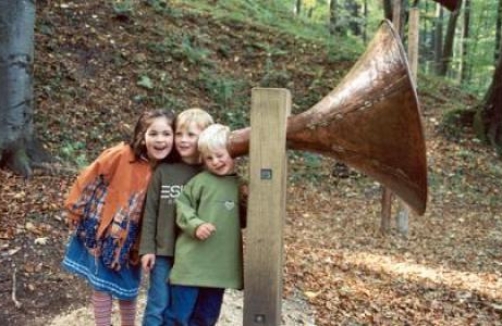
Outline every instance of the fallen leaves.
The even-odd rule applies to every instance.
[[[21,249],[21,247],[18,247],[10,249],[7,251],[8,256],[12,256],[19,252]]]
[[[37,245],[46,245],[48,242],[48,237],[43,237],[35,239],[34,244]]]
[[[288,217],[286,221],[286,251],[284,272],[286,296],[296,288],[302,289],[304,297],[315,307],[318,325],[368,324],[373,325],[469,325],[473,324],[494,325],[499,323],[499,311],[495,309],[502,301],[502,285],[498,263],[502,255],[497,249],[502,242],[502,222],[497,217],[502,207],[489,200],[477,201],[477,206],[469,208],[463,201],[476,195],[470,191],[477,188],[471,185],[443,194],[439,201],[434,192],[441,187],[437,184],[431,188],[433,199],[425,216],[410,218],[410,234],[407,240],[393,234],[386,237],[379,236],[379,198],[365,196],[368,185],[362,180],[344,180],[342,187],[325,189],[326,185],[319,182],[314,190],[305,185],[291,187],[288,196]],[[442,162],[445,158],[439,157],[434,162]],[[321,200],[321,194],[331,194]],[[460,190],[464,196],[458,196]]]
[[[502,226],[500,195],[502,170],[494,153],[467,137],[461,142],[452,142],[441,135],[440,128],[446,97],[424,106],[429,176],[429,202],[425,216],[410,216],[410,234],[406,240],[393,233],[385,238],[379,235],[380,184],[357,173],[350,173],[348,178],[340,180],[332,176],[333,159],[320,158],[313,168],[298,156],[290,162],[290,181],[288,185],[288,215],[285,222],[284,295],[289,296],[299,293],[315,308],[317,325],[499,325],[502,308],[501,264]],[[38,7],[37,21],[56,31],[51,34],[37,33],[36,85],[39,135],[50,151],[69,161],[76,157],[92,158],[105,147],[129,135],[138,112],[144,108],[168,103],[178,109],[188,104],[211,108],[216,105],[193,83],[200,80],[199,71],[170,58],[164,53],[158,56],[150,50],[151,45],[161,44],[165,31],[179,32],[175,17],[164,18],[154,15],[144,21],[139,15],[134,17],[134,24],[125,24],[108,19],[114,15],[101,1],[58,3],[50,1]],[[59,213],[63,198],[72,181],[71,173],[36,176],[27,183],[8,172],[0,171],[0,293],[10,293],[13,267],[19,268],[19,301],[24,302],[26,313],[38,314],[57,309],[56,298],[69,298],[77,303],[86,304],[86,299],[75,280],[60,271],[59,266],[68,233]],[[215,39],[228,34],[228,41],[247,40],[245,48],[238,42],[231,43],[230,60],[217,62],[222,74],[233,76],[240,71],[250,80],[263,73],[265,53],[251,50],[254,41],[264,37],[244,29],[236,33],[233,25],[213,31],[209,23],[202,32]],[[318,51],[304,51],[302,41],[295,39],[289,56],[283,56],[284,64],[292,73],[295,107],[301,110],[299,102],[315,91],[312,71],[323,71],[323,78],[330,78],[330,69],[313,65],[323,59]],[[199,20],[183,22],[184,32],[200,29]],[[10,306],[1,306],[1,310],[14,314]],[[332,69],[338,74],[345,62]],[[156,33],[138,33],[138,28]],[[55,307],[39,307],[53,302]],[[76,141],[84,145],[75,148]],[[281,41],[290,42],[285,35]],[[220,47],[222,42],[211,42]]]

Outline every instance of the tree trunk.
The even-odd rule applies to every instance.
[[[315,7],[310,7],[308,11],[307,16],[309,19],[312,19],[314,8]]]
[[[491,85],[486,94],[483,104],[478,107],[474,123],[475,129],[479,138],[485,141],[495,148],[499,154],[502,154],[502,46],[499,47],[499,58],[493,77]]]
[[[295,13],[298,17],[301,13],[302,1],[300,0],[296,0],[295,7]]]
[[[419,32],[420,42],[421,46],[419,50],[419,61],[427,75],[431,72],[431,63],[433,60],[433,48],[434,42],[433,25],[432,21],[430,17],[429,9],[431,5],[429,1],[425,1],[425,6],[424,13],[422,17],[424,17],[423,22],[423,32]]]
[[[464,11],[464,22],[463,41],[462,60],[461,79],[461,83],[468,83],[470,79],[470,64],[468,58],[469,51],[470,25],[470,11],[471,7],[470,0],[465,0]],[[502,0],[501,1],[502,4]]]
[[[495,46],[494,56],[495,60],[495,62],[497,62],[499,57],[499,51],[496,51],[500,48],[501,44],[502,24],[502,0],[499,0],[498,5],[498,10],[496,24]]]
[[[392,21],[393,16],[392,1],[393,0],[383,0],[384,16],[387,19],[391,21]]]
[[[363,16],[364,20],[363,27],[363,34],[362,36],[364,44],[368,43],[367,42],[367,35],[368,9],[368,0],[364,0],[363,5]]]
[[[31,161],[46,159],[47,155],[42,151],[34,136],[33,117],[34,100],[33,95],[33,65],[35,10],[35,0],[0,0],[0,167],[6,167],[24,176],[29,176],[31,172]]]
[[[440,76],[446,76],[452,60],[453,54],[453,48],[455,37],[455,32],[456,26],[460,12],[460,4],[457,9],[451,13],[449,19],[446,33],[444,43],[444,47],[442,53],[441,63],[439,73]]]
[[[434,48],[435,68],[436,74],[439,74],[440,70],[442,54],[443,44],[443,8],[438,3],[437,8],[437,12],[435,25],[434,44]]]
[[[337,16],[337,1],[335,0],[330,0],[329,9],[329,29],[330,35],[335,35],[337,32],[338,17]]]
[[[401,40],[403,40],[403,21],[404,5],[404,1],[402,0],[393,0],[393,7],[392,22],[395,29]]]
[[[348,12],[350,16],[349,23],[349,28],[353,34],[353,35],[358,36],[362,35],[361,34],[361,28],[360,24],[361,19],[360,14],[360,7],[361,7],[358,3],[353,0],[350,0],[345,2],[345,7]]]

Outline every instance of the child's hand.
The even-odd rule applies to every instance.
[[[195,235],[199,240],[205,240],[211,236],[213,232],[217,231],[216,230],[215,226],[213,224],[209,223],[204,223],[199,226],[198,226],[196,230]]]
[[[76,230],[78,225],[78,221],[72,219],[68,219],[65,221],[70,233],[72,233]]]
[[[62,214],[62,215],[64,219],[65,223],[69,230],[71,232],[75,231],[79,223],[79,220],[75,218],[71,218],[74,216],[71,216],[68,212],[64,211]]]
[[[152,270],[155,264],[155,254],[146,254],[141,257],[141,262],[143,269],[146,273],[150,272],[151,268]]]

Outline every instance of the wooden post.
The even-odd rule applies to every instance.
[[[381,223],[380,227],[383,234],[385,234],[389,233],[390,229],[390,221],[392,205],[391,206],[393,193],[387,188],[383,187],[382,197],[381,212]]]
[[[417,78],[418,62],[418,58],[419,50],[418,52],[419,42],[419,7],[414,7],[410,9],[409,18],[408,47],[408,59],[412,76],[411,75],[412,80],[416,83]],[[409,218],[410,210],[408,206],[401,200],[399,200],[398,208],[398,212],[396,216],[396,223],[398,231],[401,235],[407,237],[409,230]]]
[[[243,326],[260,325],[276,326],[281,324],[283,241],[283,226],[286,210],[286,180],[287,172],[286,139],[287,119],[291,109],[291,96],[289,91],[285,89],[257,88],[252,91],[251,125],[250,146],[249,193],[245,249],[244,278],[244,311]]]
[[[392,203],[393,195],[389,188],[383,187],[381,202],[381,232],[385,234],[390,232],[390,223],[392,208]],[[401,39],[401,26],[402,8],[402,0],[393,0],[393,14],[392,21],[394,28],[396,32]]]

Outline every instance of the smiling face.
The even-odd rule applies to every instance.
[[[234,173],[235,163],[234,159],[230,155],[228,151],[225,147],[220,147],[209,151],[203,155],[203,159],[206,166],[209,171],[214,174],[222,176],[227,175]]]
[[[176,131],[175,136],[175,146],[183,161],[189,164],[195,164],[200,161],[200,157],[199,152],[197,148],[197,144],[199,136],[203,129],[196,122],[191,122],[186,125],[181,127]]]
[[[171,151],[173,147],[173,138],[174,140],[173,130],[170,124],[170,121],[165,117],[158,117],[153,119],[150,125],[146,131],[144,140],[147,152],[148,158],[151,161],[158,161],[165,158]]]

